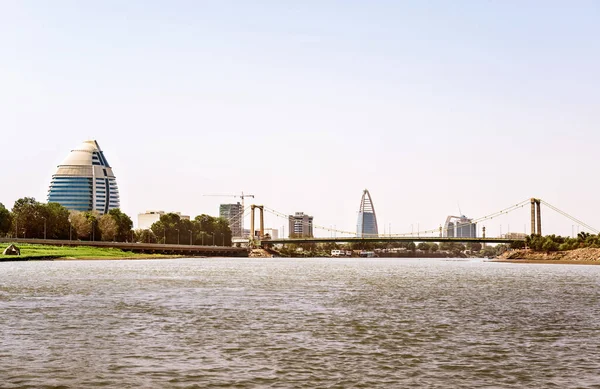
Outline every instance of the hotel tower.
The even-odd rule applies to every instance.
[[[119,208],[120,204],[118,187],[112,169],[99,146],[96,140],[88,140],[72,150],[62,163],[58,167],[52,179],[48,194],[48,202],[58,203],[70,210],[79,211],[96,211],[103,214],[114,208]]]

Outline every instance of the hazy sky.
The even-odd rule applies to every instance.
[[[438,227],[449,214],[463,213],[471,217],[483,216],[535,195],[600,229],[599,181],[600,61],[600,1],[224,1],[49,1],[0,0],[0,182],[0,201],[10,208],[16,199],[28,195],[44,202],[53,172],[70,150],[88,138],[97,139],[114,169],[120,188],[122,209],[137,222],[137,214],[147,209],[175,210],[194,216],[201,213],[218,214],[218,204],[236,199],[201,196],[206,193],[255,193],[255,202],[288,214],[300,210],[315,216],[315,224],[354,232],[362,189],[370,189],[382,231],[396,233]],[[508,231],[529,232],[527,208],[515,214],[485,222],[489,236]],[[544,232],[570,235],[574,223],[543,209]],[[281,228],[287,221],[267,216],[268,227]]]

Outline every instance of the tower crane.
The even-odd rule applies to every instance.
[[[241,230],[242,228],[241,235],[243,238],[244,234],[244,221],[245,203],[244,199],[247,198],[253,198],[256,196],[252,194],[245,194],[242,190],[241,194],[205,194],[202,196],[209,197],[237,197],[241,199],[241,204],[242,208],[239,217],[240,217],[241,225]]]

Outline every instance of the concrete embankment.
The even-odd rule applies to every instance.
[[[567,251],[545,252],[535,252],[528,250],[514,250],[503,253],[498,259],[498,261],[505,262],[534,263],[570,263],[593,264],[600,264],[600,248],[583,248]]]

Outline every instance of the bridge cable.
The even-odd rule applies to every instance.
[[[588,229],[596,234],[599,234],[600,232],[599,230],[594,228],[578,219],[557,208],[543,200],[540,200],[544,205],[558,213]]]

